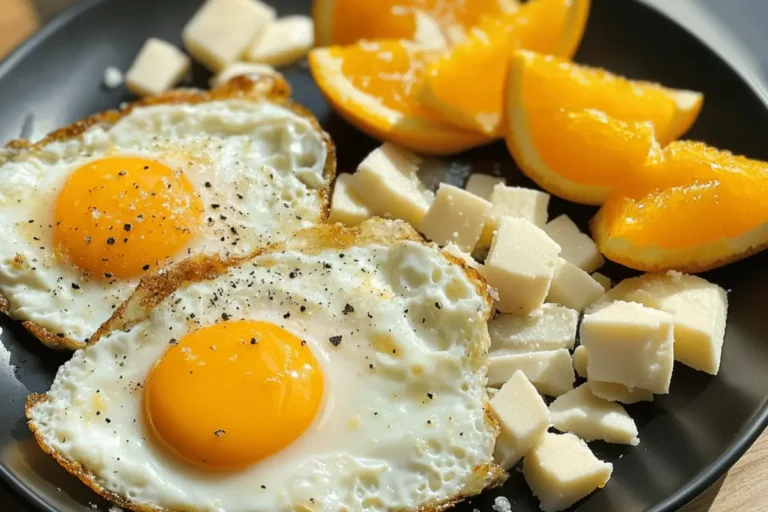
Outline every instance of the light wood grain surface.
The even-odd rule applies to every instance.
[[[768,508],[768,432],[763,435],[740,461],[729,471],[725,477],[685,508],[683,512],[765,512]],[[39,25],[38,17],[29,0],[0,0],[0,58],[37,29]],[[4,509],[6,504],[0,499]]]

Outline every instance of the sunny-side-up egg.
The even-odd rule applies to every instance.
[[[241,255],[326,219],[328,186],[336,163],[328,138],[313,119],[285,102],[286,85],[279,76],[251,80],[241,77],[211,92],[179,91],[116,112],[106,113],[67,128],[34,145],[16,145],[5,151],[0,169],[0,294],[7,302],[4,309],[49,345],[75,348],[84,344],[137,284],[142,275],[191,254],[214,253],[224,256]]]
[[[489,340],[486,322],[491,310],[487,286],[478,275],[423,242],[407,223],[372,219],[354,229],[325,224],[299,233],[285,244],[202,281],[181,283],[180,276],[194,271],[194,266],[149,278],[129,300],[112,326],[122,326],[79,352],[61,368],[48,394],[29,397],[27,413],[30,425],[42,447],[94,489],[122,506],[140,510],[283,511],[411,511],[435,508],[476,493],[506,477],[492,457],[497,427],[486,411],[486,356]]]

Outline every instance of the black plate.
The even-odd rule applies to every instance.
[[[608,486],[577,505],[575,511],[675,510],[703,491],[737,460],[768,424],[768,344],[764,340],[768,319],[764,309],[764,291],[768,286],[768,252],[705,275],[730,291],[730,308],[721,373],[716,378],[676,365],[671,394],[628,409],[639,425],[641,445],[635,448],[592,443],[596,452],[614,463],[614,475]],[[146,37],[157,36],[179,45],[181,28],[200,4],[200,0],[99,0],[86,2],[65,13],[0,65],[0,142],[23,136],[35,139],[64,124],[131,99],[123,89],[107,90],[100,84],[107,65],[126,70]],[[660,81],[669,86],[702,90],[706,94],[705,108],[689,136],[755,158],[768,159],[765,130],[768,125],[768,112],[753,89],[715,53],[683,29],[654,10],[632,1],[593,0],[591,18],[576,61],[602,66],[634,78]],[[0,358],[0,472],[11,486],[42,510],[85,510],[92,503],[105,510],[108,506],[39,450],[24,423],[23,402],[28,392],[45,392],[66,355],[46,350],[14,322],[2,318],[2,343],[10,352],[10,361]],[[303,64],[285,70],[298,101],[311,109],[337,142],[340,170],[351,170],[376,143],[347,125],[330,111]],[[435,179],[460,183],[470,170],[503,173],[511,183],[530,185],[516,169],[503,144],[499,143],[449,159],[430,162]],[[518,512],[537,510],[537,504],[519,475],[514,472],[507,485],[458,507],[456,511],[491,510],[494,496],[506,495]],[[584,225],[595,210],[553,200],[551,215],[566,212]],[[281,15],[308,12],[309,0],[280,0],[278,10]],[[208,74],[199,67],[194,69],[193,84],[205,88]],[[611,264],[604,270],[616,279],[630,274],[627,270]]]

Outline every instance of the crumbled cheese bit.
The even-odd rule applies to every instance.
[[[541,191],[517,187],[509,187],[500,183],[494,187],[490,197],[490,201],[492,205],[484,231],[478,244],[479,247],[487,247],[491,245],[498,227],[499,220],[505,216],[521,218],[526,219],[539,227],[543,227],[546,223],[548,215],[547,211],[550,195]]]
[[[301,15],[293,15],[281,18],[266,27],[257,38],[247,53],[247,59],[251,61],[265,63],[276,67],[289,65],[304,57],[314,44],[314,33],[313,22],[309,17]]]
[[[558,396],[571,390],[575,381],[575,376],[572,364],[572,358],[568,349],[559,349],[559,350],[536,352],[525,354],[509,354],[499,355],[493,354],[489,355],[488,386],[500,386],[509,380],[515,372],[522,371],[540,393],[550,396]]]
[[[576,338],[579,315],[577,311],[555,304],[544,304],[538,315],[521,316],[502,314],[490,321],[488,327],[491,340],[491,351],[495,353],[523,353],[547,350],[555,350],[565,348],[572,349]]]
[[[638,388],[629,388],[621,384],[602,382],[592,380],[588,380],[587,384],[589,385],[593,395],[606,400],[614,402],[620,402],[626,404],[631,404],[643,401],[653,401],[653,395],[650,391]]]
[[[108,88],[113,89],[120,87],[124,82],[124,75],[120,69],[110,66],[105,69],[103,77],[103,81],[104,85]]]
[[[334,223],[339,222],[348,226],[354,226],[371,217],[371,213],[367,207],[358,198],[350,189],[349,183],[352,179],[352,174],[339,174],[336,180],[332,198],[329,222]]]
[[[573,360],[574,368],[578,376],[585,379],[588,377],[587,368],[588,359],[587,354],[587,350],[583,345],[579,345],[573,352]]]
[[[594,279],[586,272],[563,258],[559,258],[558,263],[546,300],[550,302],[557,303],[581,312],[601,297],[605,292],[603,286]]]
[[[256,77],[264,75],[271,76],[279,75],[273,67],[266,64],[243,62],[234,62],[211,78],[210,85],[214,87],[218,86],[237,76],[247,75]]]
[[[486,221],[491,206],[489,202],[466,191],[448,184],[442,183],[439,187],[432,204],[421,221],[420,230],[427,238],[442,246],[450,242],[455,243],[463,252],[471,252],[479,239]]]
[[[561,246],[562,250],[561,256],[568,261],[587,272],[593,272],[602,266],[605,262],[594,241],[587,235],[581,232],[574,222],[566,215],[561,215],[546,224],[543,228],[546,233],[556,242]]]
[[[137,96],[154,95],[167,91],[176,85],[190,69],[190,59],[178,49],[169,43],[155,38],[150,38],[145,43],[125,76],[125,82],[128,89]]]
[[[469,176],[465,186],[465,190],[483,199],[490,200],[492,192],[495,186],[499,184],[505,184],[504,178],[478,173],[474,173]]]

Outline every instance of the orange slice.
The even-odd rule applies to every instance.
[[[492,18],[484,18],[477,27],[471,28],[467,38],[430,66],[417,96],[425,104],[444,117],[447,122],[466,129],[477,130],[490,135],[499,135],[503,130],[503,91],[508,69],[508,57],[517,46],[529,49],[569,57],[575,53],[586,24],[590,0],[531,0],[513,14]]]
[[[371,136],[393,142],[416,152],[432,154],[452,154],[487,143],[491,140],[488,136],[445,125],[437,116],[423,106],[414,98],[416,86],[422,79],[427,65],[440,56],[437,52],[427,50],[411,42],[399,40],[385,40],[373,42],[362,41],[354,45],[342,47],[336,46],[311,50],[309,57],[310,70],[319,88],[336,111],[350,123]]]
[[[691,91],[670,89],[654,83],[629,80],[601,69],[577,65],[555,57],[519,49],[512,58],[507,93],[507,110],[526,109],[545,106],[562,108],[574,111],[586,109],[600,110],[609,116],[625,122],[642,121],[653,121],[657,138],[663,146],[684,134],[695,120],[701,108],[704,95]]]
[[[509,118],[510,129],[507,139],[509,149],[519,167],[542,188],[559,197],[582,204],[601,205],[616,185],[635,179],[636,175],[643,172],[645,160],[657,150],[652,122],[625,122],[614,119],[597,110],[570,111],[553,107],[542,107],[523,114],[518,111]],[[511,127],[525,124],[527,132]],[[526,116],[526,120],[519,120],[520,115]]]
[[[697,142],[680,141],[672,143],[648,163],[643,182],[610,197],[592,221],[591,226],[594,239],[605,256],[624,265],[643,271],[658,271],[672,269],[688,272],[698,272],[718,267],[768,247],[768,211],[764,206],[768,191],[768,163],[752,160],[712,148]]]
[[[314,0],[312,12],[318,46],[353,44],[362,39],[409,39],[430,47],[439,47],[441,37],[444,45],[461,41],[469,28],[478,24],[483,16],[499,16],[516,11],[519,5],[516,0]]]

